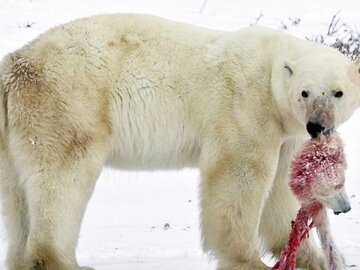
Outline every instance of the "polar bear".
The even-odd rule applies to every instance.
[[[304,41],[275,30],[254,27],[231,33],[200,28],[149,16],[133,15],[105,15],[78,20],[52,29],[20,49],[6,56],[0,64],[0,97],[1,197],[9,244],[7,263],[10,270],[67,270],[90,269],[80,267],[74,255],[83,214],[103,165],[121,169],[162,169],[195,166],[201,169],[201,227],[204,250],[215,256],[221,270],[270,269],[260,260],[261,247],[277,256],[288,237],[290,220],[294,217],[299,206],[287,187],[289,162],[299,144],[321,132],[330,132],[346,121],[359,106],[360,94],[360,63],[352,63],[334,49]],[[299,265],[308,269],[324,269],[322,256],[310,238],[303,245],[299,255]],[[333,211],[346,211],[340,208]]]

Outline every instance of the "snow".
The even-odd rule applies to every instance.
[[[198,196],[199,171],[194,169],[166,172],[120,172],[104,169],[88,207],[82,228],[77,253],[79,261],[82,265],[89,265],[99,270],[113,270],[117,269],[134,270],[170,269],[175,270],[211,270],[215,269],[215,263],[202,254],[200,240]],[[16,0],[0,0],[0,57],[22,46],[39,34],[56,25],[81,17],[102,13],[145,13],[211,28],[231,31],[254,24],[257,18],[262,14],[258,24],[275,28],[281,28],[282,23],[286,24],[290,33],[300,37],[310,37],[320,33],[324,34],[333,15],[339,11],[343,21],[359,28],[360,22],[360,0],[331,1],[327,0],[286,0],[263,1],[259,0],[208,0],[202,10],[204,0],[124,0],[120,1],[112,0],[97,1],[93,0]],[[357,166],[360,162],[360,120],[359,110],[339,131],[345,143],[348,165],[346,186],[352,202],[352,211],[345,215],[330,216],[335,241],[345,256],[349,265],[355,265],[352,269],[360,269],[360,171]],[[5,269],[5,258],[7,242],[3,226],[0,220],[0,269]],[[296,26],[291,25],[291,19],[301,18],[300,24]],[[166,222],[171,226],[168,230],[163,229]]]

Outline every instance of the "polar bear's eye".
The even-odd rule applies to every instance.
[[[343,96],[343,92],[341,91],[336,91],[334,95],[336,98],[339,98]]]
[[[305,91],[305,90],[301,92],[302,97],[307,98],[309,95],[308,91]]]

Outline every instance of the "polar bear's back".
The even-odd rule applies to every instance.
[[[54,27],[40,36],[25,47],[28,52],[34,53],[38,52],[41,45],[48,46],[50,42],[56,43],[59,47],[62,45],[67,46],[71,43],[80,45],[81,41],[88,42],[87,44],[91,46],[91,43],[102,45],[101,42],[116,42],[117,39],[121,40],[124,36],[135,33],[137,34],[139,40],[150,40],[156,38],[160,41],[164,39],[178,43],[190,47],[202,46],[206,43],[226,33],[176,22],[152,16],[145,15],[125,14],[112,14],[110,15],[100,15],[76,20],[69,23]]]

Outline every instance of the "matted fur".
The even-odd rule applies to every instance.
[[[289,163],[297,146],[307,137],[305,126],[308,120],[319,121],[323,125],[337,127],[349,118],[359,104],[359,64],[353,64],[333,49],[309,43],[274,30],[263,28],[252,28],[233,33],[222,32],[186,25],[148,16],[130,15],[107,15],[78,20],[52,29],[22,48],[5,57],[0,64],[0,110],[1,185],[4,217],[10,243],[7,259],[10,270],[78,270],[75,253],[81,220],[103,164],[122,169],[162,169],[195,166],[201,168],[201,226],[204,249],[214,255],[219,262],[219,269],[253,270],[268,269],[260,260],[260,245],[277,256],[287,239],[290,222],[299,206],[287,186]],[[323,260],[312,241],[308,239],[302,247],[298,261],[309,269],[324,269]],[[334,96],[335,89],[342,89],[344,94],[341,99]],[[305,88],[310,94],[305,100],[300,94]],[[315,104],[324,104],[323,110],[314,109]]]

